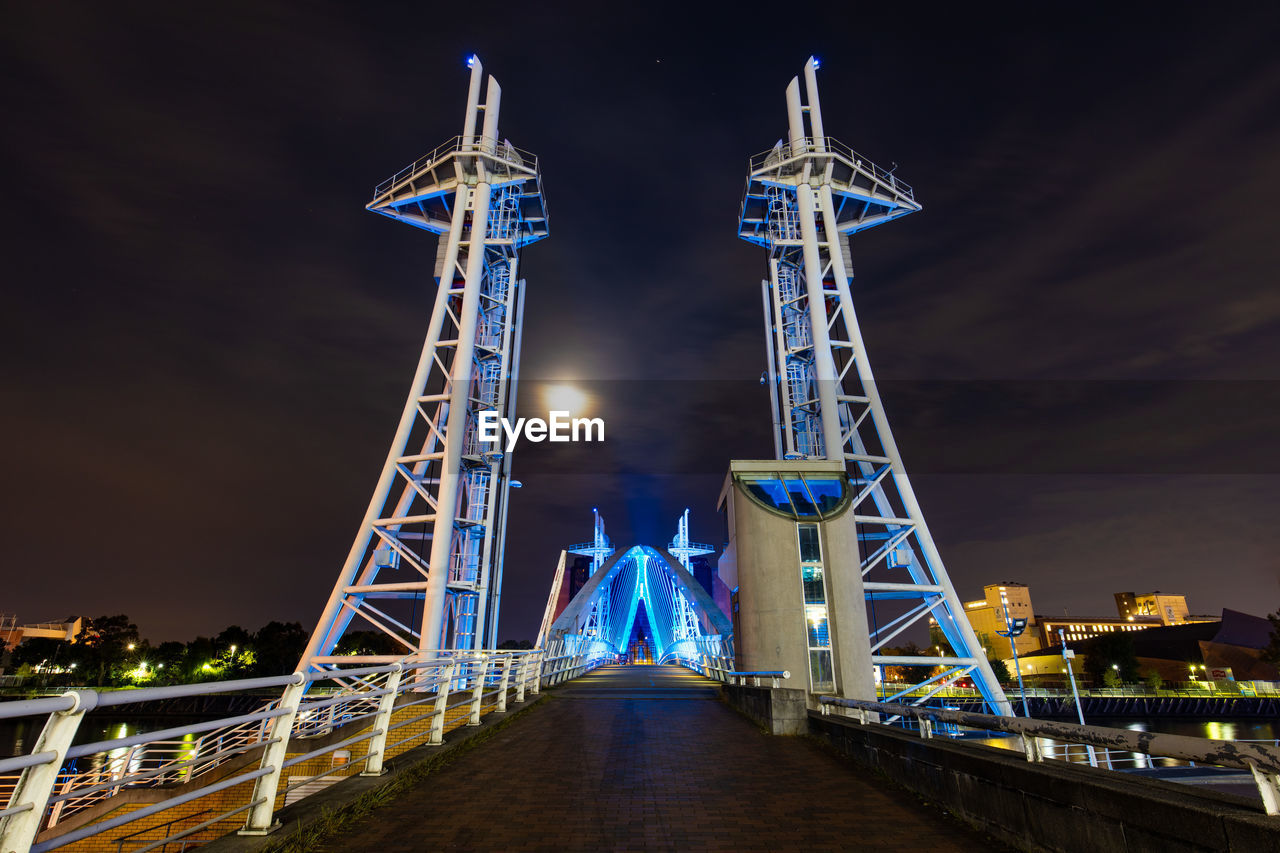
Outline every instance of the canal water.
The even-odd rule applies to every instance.
[[[1255,741],[1275,744],[1280,737],[1280,722],[1254,719],[1220,720],[1208,720],[1166,717],[1146,719],[1122,718],[1086,718],[1087,725],[1143,732],[1180,735],[1224,740]],[[1187,762],[1166,758],[1151,758],[1139,753],[1119,753],[1113,750],[1110,756],[1112,765],[1118,769],[1139,769],[1182,766]],[[1084,747],[1076,746],[1066,749],[1063,743],[1054,739],[1042,738],[1046,757],[1088,763],[1089,757]],[[1014,737],[997,737],[970,741],[998,747],[1021,751],[1021,744]],[[1105,765],[1098,751],[1099,762]],[[1073,719],[1062,722],[1078,723]]]
[[[194,716],[118,717],[89,714],[82,722],[73,741],[73,746],[126,737],[143,732],[160,730],[217,718],[218,716]],[[42,716],[24,719],[0,721],[0,758],[31,753],[47,719]],[[95,769],[109,759],[124,754],[125,750],[114,750],[109,756],[98,754],[81,759],[78,765],[80,771]],[[194,746],[197,735],[186,735],[181,740]],[[140,747],[134,755],[137,760],[147,754],[147,747]],[[183,749],[176,751],[171,747],[165,751],[171,756],[182,755]]]

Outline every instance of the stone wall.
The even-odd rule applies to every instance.
[[[722,695],[730,705],[771,733],[777,735],[799,735],[808,733],[808,715],[805,691],[792,688],[776,688],[735,685],[722,685]]]
[[[847,718],[808,713],[809,732],[860,765],[877,772],[1017,848],[1030,851],[1160,851],[1250,851],[1280,851],[1280,817],[1267,817],[1260,807],[1244,799],[1196,787],[1056,761],[1029,763],[1022,753],[936,737],[926,740],[913,733],[873,724],[864,726]]]

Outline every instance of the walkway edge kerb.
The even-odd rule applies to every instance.
[[[544,702],[546,694],[541,693],[503,714],[487,714],[479,727],[460,727],[448,734],[442,745],[417,747],[387,761],[385,774],[378,777],[352,776],[280,810],[275,817],[283,826],[269,836],[242,836],[231,833],[200,847],[209,853],[267,853],[271,851],[292,849],[292,840],[304,835],[312,845],[323,836],[310,834],[323,824],[330,822],[359,807],[366,798],[374,799],[386,789],[401,783],[407,776],[423,774],[458,757],[516,719]],[[335,822],[335,831],[341,831],[340,822]]]

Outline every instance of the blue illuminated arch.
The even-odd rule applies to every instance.
[[[551,626],[549,636],[552,640],[576,637],[591,647],[595,657],[624,653],[640,603],[643,599],[653,633],[656,662],[675,660],[695,661],[701,653],[700,644],[713,639],[719,645],[727,644],[732,635],[732,624],[711,597],[680,563],[667,550],[638,545],[617,553],[592,576]],[[676,596],[677,590],[692,606],[699,619],[700,637],[676,637]],[[589,618],[601,599],[608,599],[608,616],[597,635],[587,636]]]

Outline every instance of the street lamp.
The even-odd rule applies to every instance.
[[[1025,690],[1016,647],[1016,638],[1023,634],[1028,623],[1026,618],[1011,618],[1008,613],[1007,601],[1003,607],[1007,631],[996,633],[1009,639],[1015,663],[1015,670],[1018,679],[1022,705],[1025,718],[1030,716],[1027,705]]]
[[[1060,628],[1058,630],[1063,651],[1062,653],[1071,685],[1079,722],[1081,726],[1085,726],[1085,721],[1071,662],[1075,655],[1074,651],[1067,647],[1064,629]],[[1091,766],[1098,767],[1097,759],[1092,745],[1086,744]]]

